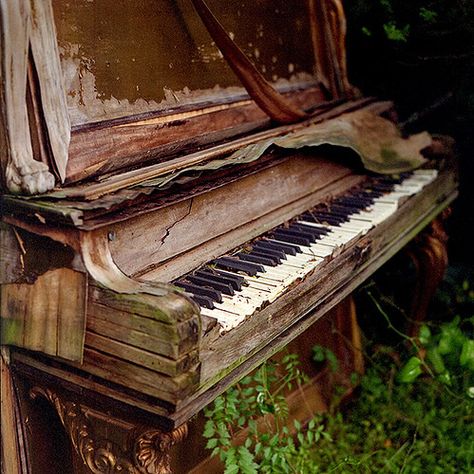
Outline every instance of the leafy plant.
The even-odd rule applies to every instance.
[[[297,354],[286,354],[280,364],[270,361],[262,365],[250,376],[244,377],[239,383],[217,398],[212,406],[205,410],[206,422],[203,435],[208,439],[206,447],[212,450],[212,456],[218,455],[225,465],[225,474],[238,473],[250,474],[258,472],[277,473],[296,473],[307,472],[305,466],[311,459],[314,444],[328,436],[316,419],[310,420],[305,428],[298,420],[294,420],[292,429],[288,428],[289,409],[284,393],[306,382],[307,378],[299,367],[300,363]],[[246,430],[244,445],[237,446],[232,443],[232,439],[238,430]]]

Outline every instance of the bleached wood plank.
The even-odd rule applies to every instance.
[[[53,160],[61,180],[65,179],[71,133],[71,125],[66,102],[66,96],[60,64],[60,60],[51,0],[31,0],[32,6],[30,43],[35,67],[38,77],[41,96],[41,104],[47,129]]]
[[[1,112],[4,123],[3,131],[6,135],[3,139],[7,145],[7,149],[2,151],[2,165],[5,181],[4,186],[11,192],[33,194],[46,192],[54,187],[54,177],[49,171],[47,165],[34,159],[29,128],[26,97],[28,58],[31,29],[31,9],[29,0],[0,0],[0,40],[1,82],[3,105]]]

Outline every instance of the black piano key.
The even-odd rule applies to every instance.
[[[299,222],[291,225],[290,228],[293,228],[301,230],[301,231],[309,233],[313,235],[318,239],[324,236],[328,233],[327,229],[316,227],[307,224],[299,223]]]
[[[294,256],[298,253],[302,253],[299,247],[288,243],[283,243],[265,240],[266,239],[263,239],[256,242],[259,246],[266,246],[267,248],[274,249],[282,250],[285,254]]]
[[[310,222],[314,222],[314,223],[318,224],[326,223],[334,226],[338,226],[342,223],[340,219],[333,217],[320,217],[310,214],[306,215],[305,214],[303,220]]]
[[[210,298],[203,296],[192,294],[189,296],[201,307],[210,309],[214,309],[215,307],[213,302]]]
[[[260,254],[263,256],[267,256],[272,258],[276,260],[276,262],[280,264],[282,260],[286,260],[286,254],[282,251],[263,247],[255,245],[253,245],[252,248],[252,253]]]
[[[197,275],[206,277],[210,275],[215,279],[223,283],[230,284],[234,290],[239,291],[242,289],[242,285],[246,284],[244,277],[239,275],[231,274],[215,269],[205,267],[194,273]]]
[[[315,218],[325,220],[329,219],[337,221],[340,223],[347,221],[347,217],[339,216],[335,214],[328,212],[317,211],[312,213]]]
[[[222,257],[212,261],[213,264],[219,267],[236,271],[241,271],[251,276],[255,276],[259,273],[264,273],[265,271],[262,265],[228,257]]]
[[[242,260],[268,266],[276,266],[276,263],[272,259],[265,257],[260,256],[250,253],[241,253],[243,252],[235,254],[237,257]]]
[[[180,287],[186,290],[186,291],[195,295],[204,296],[208,297],[217,302],[222,303],[222,294],[217,290],[213,288],[208,287],[195,284],[187,281],[179,280],[174,283],[175,285]]]
[[[315,240],[313,236],[309,234],[305,234],[299,231],[280,228],[273,231],[273,235],[280,240],[281,240],[300,245],[310,246]]]
[[[336,210],[342,212],[346,212],[348,216],[351,216],[355,214],[359,214],[361,212],[361,208],[351,206],[336,204],[330,206],[330,210]]]
[[[231,284],[227,283],[223,283],[210,276],[203,277],[195,275],[189,275],[185,278],[193,283],[202,286],[209,286],[222,293],[228,295],[234,295],[234,290]]]

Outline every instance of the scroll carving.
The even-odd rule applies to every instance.
[[[147,474],[152,474],[156,473],[165,474],[171,474],[170,461],[171,461],[169,451],[173,445],[182,441],[186,438],[188,431],[187,424],[183,424],[178,428],[173,431],[168,433],[160,430],[147,430],[137,435],[132,437],[131,446],[134,458],[134,463],[138,468],[140,473]]]
[[[30,397],[34,399],[41,397],[47,400],[55,409],[65,429],[76,452],[92,473],[97,474],[105,473],[110,474],[118,473],[123,474],[171,474],[169,449],[175,444],[185,439],[187,432],[187,424],[183,425],[171,432],[166,432],[156,429],[143,427],[131,429],[129,433],[128,449],[125,453],[117,444],[105,439],[97,439],[88,416],[88,409],[77,403],[64,400],[53,391],[49,389],[36,386],[30,390]]]

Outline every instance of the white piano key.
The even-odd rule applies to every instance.
[[[216,309],[201,308],[201,314],[216,319],[221,327],[220,331],[223,332],[228,331],[234,328],[246,319],[244,316],[232,314],[222,310]]]

